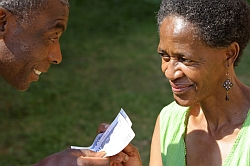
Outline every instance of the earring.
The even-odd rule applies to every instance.
[[[226,90],[226,96],[225,100],[228,101],[229,101],[228,91],[229,91],[232,86],[233,88],[233,83],[230,81],[229,76],[229,71],[226,73],[227,79],[224,81],[223,86]]]

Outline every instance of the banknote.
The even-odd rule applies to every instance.
[[[71,146],[71,149],[88,149],[97,152],[101,151],[105,151],[106,153],[105,157],[115,155],[124,149],[132,140],[135,136],[135,134],[133,130],[132,129],[132,123],[131,121],[123,109],[122,108],[116,117],[104,133],[101,133],[97,135],[93,142],[91,146],[87,147],[85,147]]]

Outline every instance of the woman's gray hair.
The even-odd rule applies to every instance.
[[[12,13],[13,14],[17,16],[19,21],[22,22],[28,22],[33,20],[37,14],[41,13],[40,12],[48,7],[48,4],[49,0],[0,0],[0,6],[6,9]],[[69,0],[57,0],[59,1],[64,5],[69,7]]]
[[[194,25],[198,33],[199,38],[203,41],[205,45],[212,47],[219,48],[228,46],[234,42],[238,43],[240,47],[240,52],[238,57],[234,64],[237,65],[243,52],[249,41],[250,35],[250,8],[245,0],[162,0],[162,1],[157,17],[159,28],[165,17],[173,15],[178,16],[183,18]]]

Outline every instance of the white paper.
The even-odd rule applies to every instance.
[[[132,140],[135,136],[135,134],[132,129],[132,123],[131,121],[123,109],[121,109],[119,113],[114,120],[110,125],[106,131],[97,135],[92,145],[88,147],[83,147],[71,146],[71,149],[88,149],[97,152],[101,151],[105,151],[106,153],[105,157],[115,155],[123,150]]]

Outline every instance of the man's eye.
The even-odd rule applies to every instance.
[[[49,39],[53,44],[55,41],[55,39],[53,38],[49,38]]]
[[[55,33],[49,37],[49,40],[53,43],[55,43],[55,39],[56,41],[59,37],[59,33],[57,32]]]
[[[49,38],[49,40],[53,43],[55,43],[55,40],[59,39],[57,38],[59,37],[55,37],[53,38]]]

